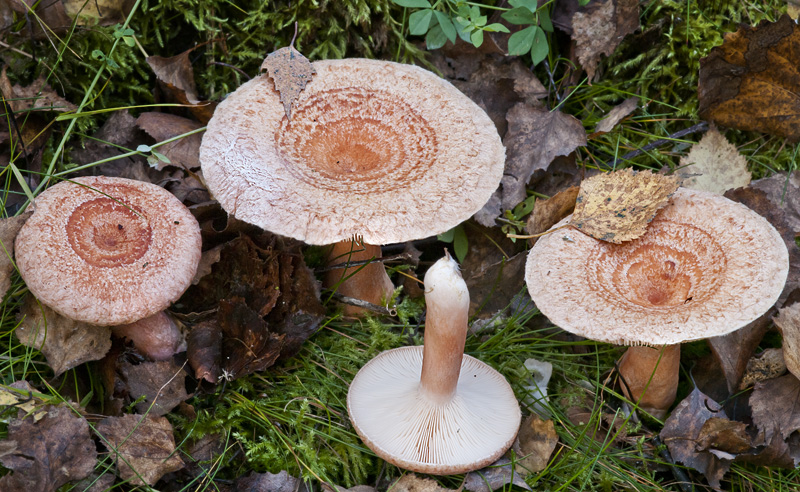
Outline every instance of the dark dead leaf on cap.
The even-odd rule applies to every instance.
[[[109,327],[96,326],[70,319],[37,302],[33,296],[28,296],[21,310],[22,321],[15,331],[17,337],[23,345],[35,348],[42,352],[56,376],[85,362],[102,359],[111,346],[111,331]]]
[[[221,368],[222,358],[222,341],[223,335],[216,319],[200,322],[191,329],[187,338],[187,359],[194,371],[196,379],[203,379],[211,383],[218,383],[223,372]]]
[[[176,452],[172,426],[166,418],[147,415],[126,415],[119,417],[109,417],[99,422],[96,427],[97,432],[108,442],[109,452],[116,465],[123,480],[130,480],[131,485],[153,485],[166,473],[177,471],[184,467],[180,454]]]
[[[484,468],[466,474],[464,484],[464,488],[472,492],[491,492],[498,489],[503,489],[512,484],[517,487],[524,490],[532,490],[527,484],[519,473],[518,474],[508,458],[501,458],[494,463]]]
[[[786,367],[795,377],[800,378],[800,303],[795,303],[790,306],[780,309],[778,315],[772,319],[782,334],[783,344],[782,349],[783,353],[783,357]]]
[[[774,434],[779,434],[784,441],[794,432],[800,429],[800,380],[790,373],[781,377],[761,382],[756,384],[750,398],[753,421],[764,438],[764,442],[769,442]]]
[[[32,213],[30,211],[18,216],[0,219],[0,299],[4,297],[11,285],[11,276],[15,269],[13,261],[14,243],[17,234],[24,223]]]
[[[154,72],[161,87],[171,102],[188,105],[192,115],[205,125],[213,114],[216,104],[209,101],[201,101],[197,93],[192,66],[189,56],[193,48],[172,57],[151,56],[146,58],[148,64]]]
[[[789,16],[785,15],[773,23],[765,21],[754,27],[743,25],[734,33],[727,34],[722,45],[713,49],[700,63],[698,91],[700,116],[719,125],[744,130],[764,132],[787,138],[794,143],[800,140],[800,94],[797,90],[797,68],[800,64],[800,29]]]
[[[222,347],[222,363],[223,377],[236,378],[266,369],[274,364],[281,352],[285,335],[271,332],[266,321],[253,310],[247,306],[242,298],[232,298],[228,300],[220,300],[217,320],[223,334]]]
[[[77,415],[67,407],[48,407],[46,415],[37,422],[32,417],[11,419],[8,425],[7,442],[16,442],[16,448],[10,453],[0,456],[0,464],[14,472],[0,478],[0,491],[54,491],[69,482],[81,480],[93,472],[97,459],[97,451],[86,419]]]
[[[536,199],[533,210],[526,224],[527,234],[532,235],[539,234],[546,231],[558,222],[573,212],[579,192],[580,186],[572,186],[560,192],[548,199]],[[531,245],[535,244],[538,238],[532,238],[529,240]]]
[[[510,109],[507,115],[508,131],[503,141],[507,151],[506,167],[501,182],[502,190],[501,209],[511,209],[526,198],[526,187],[534,171],[547,169],[551,162],[558,156],[568,155],[579,146],[586,145],[586,134],[580,121],[570,115],[557,111],[550,111],[544,108],[530,106],[523,103],[518,103]]]
[[[726,380],[729,393],[732,394],[736,392],[746,370],[747,364],[770,326],[770,313],[762,316],[740,329],[723,336],[712,337],[707,340],[712,352],[718,361]]]
[[[747,163],[745,157],[739,153],[738,149],[725,138],[713,125],[703,136],[699,142],[693,145],[689,153],[680,160],[682,171],[692,176],[685,179],[682,185],[688,188],[709,191],[714,193],[721,194],[730,189],[746,186],[750,183],[751,175],[747,168]]]
[[[708,451],[698,451],[696,447],[700,433],[706,421],[714,417],[726,417],[720,406],[696,388],[684,400],[680,402],[666,421],[660,435],[661,439],[667,446],[673,459],[703,474],[714,489],[720,490],[720,482],[724,475],[730,468],[730,460],[721,459]]]
[[[646,232],[647,226],[659,210],[668,204],[669,198],[679,186],[678,177],[656,174],[649,171],[636,171],[629,168],[623,170],[606,173],[583,180],[570,224],[592,237],[617,244],[638,238]]]
[[[712,417],[704,422],[698,434],[695,446],[696,451],[701,451],[716,450],[731,454],[737,454],[751,450],[751,440],[746,430],[747,426],[744,422],[732,421],[723,417]]]
[[[276,89],[280,95],[280,99],[284,107],[287,119],[291,120],[291,109],[292,105],[316,72],[310,61],[292,46],[288,46],[277,50],[269,54],[262,63],[261,70],[266,71],[272,79]]]
[[[514,448],[517,454],[517,471],[521,474],[537,473],[545,469],[559,440],[553,420],[544,420],[535,414],[531,414],[522,422]]]
[[[284,470],[276,474],[252,472],[246,476],[236,479],[236,491],[259,491],[282,492],[304,492],[308,490],[304,483],[298,478],[292,476]]]
[[[595,133],[607,133],[611,131],[624,119],[636,110],[638,106],[639,98],[634,96],[627,99],[618,105],[611,109],[603,119],[599,121],[595,129]]]
[[[612,54],[625,36],[634,32],[639,28],[639,0],[606,0],[602,2],[594,2],[574,13],[572,17],[572,39],[575,43],[575,49],[578,60],[586,72],[590,81],[594,79],[601,53],[607,56]]]
[[[155,416],[165,415],[182,402],[188,399],[185,384],[185,373],[182,367],[176,364],[171,360],[166,361],[144,362],[135,365],[128,362],[122,363],[119,369],[122,385],[132,401],[144,397],[135,407],[138,413],[149,413]]]
[[[156,143],[199,129],[203,126],[196,121],[170,114],[155,112],[147,112],[140,115],[136,121],[138,126],[154,139]],[[200,167],[199,150],[202,138],[202,134],[196,133],[172,142],[159,146],[156,150],[166,156],[170,160],[169,164],[158,161],[156,168],[160,170],[164,165],[171,165],[188,169],[195,169]]]

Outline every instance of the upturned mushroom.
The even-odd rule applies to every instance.
[[[391,463],[411,471],[443,475],[462,473],[483,467],[497,460],[514,442],[520,423],[521,413],[512,389],[502,375],[481,361],[463,353],[467,330],[469,294],[455,261],[447,255],[429,269],[424,278],[427,309],[424,346],[403,347],[383,352],[369,362],[358,372],[349,389],[347,403],[351,421],[360,437],[378,456]]]
[[[128,179],[105,177],[83,177],[52,186],[36,198],[34,213],[25,223],[16,238],[15,252],[18,269],[30,292],[42,302],[63,316],[95,325],[109,326],[129,324],[156,315],[165,309],[188,288],[196,271],[201,252],[201,241],[199,225],[188,209],[172,194],[157,185]],[[156,339],[175,345],[175,335],[170,327],[170,333],[156,335]],[[145,348],[145,352],[158,351],[162,348]]]
[[[620,361],[620,373],[626,394],[642,408],[658,416],[663,416],[676,397],[681,343],[726,334],[743,327],[766,312],[778,299],[788,275],[788,252],[782,238],[769,222],[745,206],[713,193],[679,188],[666,207],[659,211],[642,237],[622,244],[614,244],[597,240],[574,229],[566,229],[541,237],[528,254],[526,280],[529,292],[538,309],[560,328],[593,340],[631,346]],[[568,224],[570,216],[553,228]]]
[[[480,107],[445,80],[419,67],[377,60],[347,59],[314,62],[315,75],[293,104],[290,121],[269,76],[262,75],[241,86],[217,107],[204,135],[200,153],[203,175],[211,192],[229,214],[270,231],[316,245],[339,243],[330,257],[333,264],[355,259],[349,252],[364,253],[358,259],[380,257],[380,245],[418,239],[445,232],[471,216],[489,199],[503,175],[505,151],[494,124]],[[363,288],[346,282],[339,288],[342,294],[377,303],[394,289],[381,264],[358,272]],[[352,269],[329,273],[328,285],[352,273]]]

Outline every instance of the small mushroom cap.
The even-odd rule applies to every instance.
[[[529,292],[538,309],[560,328],[590,339],[624,345],[654,345],[673,344],[727,334],[740,328],[762,315],[776,302],[786,281],[789,265],[787,248],[781,236],[767,220],[743,205],[709,192],[679,188],[666,207],[658,213],[642,237],[618,245],[597,240],[573,229],[564,229],[540,238],[529,253],[526,268],[526,280]],[[568,223],[571,216],[559,222],[554,228]]]
[[[329,244],[356,236],[376,245],[419,239],[446,231],[478,212],[498,186],[504,169],[505,151],[494,124],[480,107],[444,79],[416,66],[366,59],[314,61],[316,74],[293,105],[289,122],[271,79],[266,74],[245,83],[217,107],[205,133],[200,152],[203,175],[212,194],[231,215],[262,228],[312,244]]]
[[[348,409],[352,423],[360,437],[377,455],[396,466],[416,472],[441,475],[463,473],[489,465],[498,459],[512,444],[519,428],[521,416],[519,406],[511,388],[503,376],[484,363],[468,355],[464,355],[456,394],[448,403],[438,404],[423,397],[419,390],[423,351],[422,345],[394,349],[383,352],[369,362],[356,374],[348,393]]]
[[[185,206],[173,195],[159,186],[129,179],[104,177],[84,177],[52,186],[36,198],[35,211],[19,232],[15,245],[17,266],[29,289],[40,301],[66,317],[96,325],[117,325],[131,323],[165,309],[188,288],[197,268],[201,252],[201,237],[197,221]]]

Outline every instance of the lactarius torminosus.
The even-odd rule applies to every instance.
[[[788,253],[783,239],[768,221],[745,206],[713,193],[679,188],[666,207],[659,211],[643,236],[619,245],[597,240],[574,229],[564,229],[540,238],[529,253],[526,270],[528,289],[538,309],[560,328],[593,340],[632,346],[619,363],[622,386],[631,400],[656,416],[663,416],[674,400],[677,388],[680,353],[679,343],[723,335],[743,327],[766,312],[778,299],[788,275]],[[554,228],[569,223],[569,216]]]
[[[508,383],[502,375],[484,363],[463,353],[467,330],[469,294],[455,261],[448,255],[434,264],[425,275],[425,294],[427,309],[424,346],[404,347],[383,352],[364,366],[353,380],[348,395],[348,409],[351,420],[360,437],[378,456],[395,465],[416,472],[436,474],[457,474],[480,468],[495,461],[511,446],[519,428],[521,415],[518,403]]]

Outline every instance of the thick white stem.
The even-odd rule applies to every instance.
[[[469,303],[469,294],[466,284],[462,278],[456,261],[448,255],[438,261],[429,269],[424,278],[425,294],[427,309],[421,378],[421,391],[426,397],[442,402],[448,401],[455,393],[460,372],[467,330]]]

